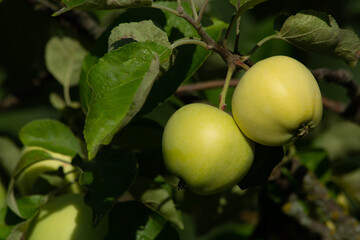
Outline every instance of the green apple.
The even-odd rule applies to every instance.
[[[92,210],[84,203],[82,194],[68,194],[66,195],[62,195],[51,200],[40,208],[39,212],[31,222],[28,230],[25,235],[25,240],[100,240],[104,238],[107,233],[107,217],[105,217],[94,229],[92,225]]]
[[[55,158],[59,159],[64,160],[64,162],[56,160],[51,160],[51,159],[38,162],[30,166],[23,171],[18,178],[16,183],[20,193],[23,195],[28,195],[32,193],[34,184],[39,176],[45,172],[56,171],[62,166],[64,173],[67,173],[65,177],[65,183],[71,183],[75,181],[79,174],[74,166],[71,165],[71,160],[72,160],[71,156],[64,155],[59,153],[52,152],[48,150],[42,148],[36,147],[25,147],[24,152],[32,150],[39,149],[47,152],[51,154]],[[72,184],[71,184],[68,190],[73,193],[81,193],[81,188],[77,182]]]
[[[191,190],[198,194],[211,194],[223,191],[229,189],[243,178],[251,166],[254,154],[254,145],[239,129],[231,116],[215,107],[204,104],[195,103],[184,106],[174,113],[165,126],[162,145],[164,161],[167,168],[170,172],[184,180]]]
[[[319,87],[311,72],[302,64],[296,60],[286,56],[274,56],[258,62],[247,71],[240,80],[234,92],[232,99],[232,111],[234,119],[243,133],[252,140],[261,144],[271,146],[279,146],[293,141],[298,137],[306,136],[310,129],[314,128],[320,123],[322,115],[322,100]]]

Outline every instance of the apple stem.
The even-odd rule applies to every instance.
[[[297,131],[297,136],[300,137],[306,137],[309,133],[309,131],[310,129],[308,125],[305,125],[303,126],[299,129]]]
[[[177,186],[179,190],[187,189],[188,187],[188,186],[184,180],[180,178],[180,180]]]
[[[236,66],[233,64],[229,64],[227,74],[226,76],[224,85],[221,93],[220,94],[220,98],[219,109],[223,111],[225,110],[226,102],[226,97],[230,81],[235,70],[236,70]]]

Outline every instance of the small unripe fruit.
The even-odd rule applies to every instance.
[[[184,180],[192,191],[199,194],[211,194],[223,191],[229,189],[243,178],[251,166],[254,154],[253,151],[254,147],[252,142],[241,132],[230,115],[212,106],[196,103],[187,105],[175,112],[168,122],[165,128],[163,138],[163,155],[166,166],[170,172]]]
[[[64,162],[56,160],[51,159],[38,162],[30,166],[23,171],[18,178],[16,184],[19,190],[22,195],[29,195],[33,193],[34,184],[35,184],[40,175],[47,172],[56,171],[62,166],[64,173],[67,173],[65,177],[65,183],[73,183],[69,187],[68,191],[74,193],[81,193],[81,188],[77,182],[74,182],[78,175],[75,167],[71,165],[72,157],[58,153],[52,152],[48,150],[42,148],[36,147],[26,147],[24,152],[39,149],[45,151],[51,154],[55,158],[63,160]]]
[[[36,217],[31,221],[30,226],[25,236],[25,240],[86,240],[99,240],[104,238],[107,233],[107,215],[94,229],[92,225],[92,209],[86,205],[83,200],[83,195],[79,194],[68,194],[66,195],[62,195],[51,200],[42,207]]]
[[[315,128],[320,122],[322,115],[322,100],[320,90],[314,77],[310,71],[302,64],[296,60],[285,56],[274,56],[258,62],[245,73],[239,82],[234,92],[232,99],[232,111],[234,119],[243,133],[252,140],[261,144],[271,146],[278,146],[283,145],[292,141],[299,137],[306,135],[310,129]]]

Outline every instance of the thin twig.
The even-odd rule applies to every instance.
[[[193,17],[196,22],[198,22],[198,16],[196,8],[194,1],[195,0],[190,0],[191,7],[192,9]]]
[[[201,22],[205,11],[208,4],[210,0],[205,0],[205,2],[203,4],[201,9],[200,9],[198,18],[197,23],[199,25],[201,25]]]

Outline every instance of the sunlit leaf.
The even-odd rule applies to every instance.
[[[141,108],[144,103],[151,88],[160,71],[160,64],[168,61],[171,51],[168,47],[151,42],[135,42],[126,45],[105,55],[91,70],[88,75],[88,81],[93,91],[92,96],[92,100],[86,120],[85,124],[84,133],[88,149],[89,159],[92,159],[101,145],[105,145],[110,142],[114,134],[127,124]]]
[[[27,124],[20,130],[19,136],[22,142],[26,146],[36,146],[44,148],[54,152],[60,153],[65,155],[74,156],[78,154],[82,155],[81,147],[79,141],[68,127],[62,123],[54,120],[46,119],[33,121]]]

